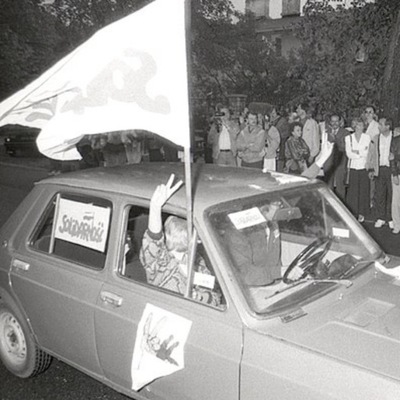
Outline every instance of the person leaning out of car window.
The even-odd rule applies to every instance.
[[[173,186],[174,175],[171,176],[167,184],[162,184],[158,185],[151,198],[148,228],[144,235],[140,252],[140,260],[146,271],[147,282],[153,285],[161,287],[181,294],[185,294],[187,283],[187,262],[188,242],[186,220],[175,216],[169,216],[164,223],[164,232],[162,225],[162,217],[161,212],[163,206],[172,195],[178,190],[182,183],[181,180]],[[192,297],[196,300],[217,306],[220,304],[220,295],[213,291],[195,285],[193,288]],[[209,275],[211,274],[205,264],[204,259],[198,257],[195,261],[199,273]]]

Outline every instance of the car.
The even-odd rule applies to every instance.
[[[184,180],[184,165],[180,163],[143,163],[136,165],[89,169],[62,174],[39,181],[0,230],[0,359],[7,369],[20,378],[28,378],[45,371],[56,357],[131,398],[144,399],[349,399],[397,399],[400,392],[400,285],[395,276],[400,259],[386,255],[341,202],[323,182],[280,173],[205,164],[192,164],[193,207],[188,207],[186,188],[179,188],[162,208],[163,221],[172,215],[184,219],[192,215],[193,231],[190,235],[188,263],[177,263],[171,273],[181,271],[187,279],[185,290],[181,292],[150,280],[151,273],[157,275],[165,265],[147,264],[143,255],[146,251],[154,255],[161,251],[156,242],[164,243],[161,235],[143,249],[148,232],[150,201],[157,186],[172,178]]]
[[[1,129],[4,133],[4,145],[6,153],[11,156],[25,155],[26,156],[36,156],[40,155],[39,151],[37,147],[36,140],[39,133],[39,129],[29,128],[23,126],[15,125],[8,125]]]

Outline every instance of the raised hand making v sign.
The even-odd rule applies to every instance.
[[[161,184],[157,186],[152,196],[150,203],[149,225],[148,226],[149,230],[154,233],[159,233],[162,229],[162,225],[161,210],[163,206],[168,200],[183,184],[182,180],[179,180],[174,186],[175,175],[171,174],[167,183],[168,184]]]

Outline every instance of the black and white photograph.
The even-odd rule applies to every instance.
[[[0,17],[0,400],[235,400],[399,400],[400,393],[400,1],[396,0],[1,0]]]

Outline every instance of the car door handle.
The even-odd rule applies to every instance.
[[[100,295],[102,301],[106,303],[108,303],[114,306],[115,307],[119,307],[122,305],[123,299],[122,297],[110,292],[104,291],[102,291]]]
[[[12,267],[25,271],[28,271],[30,267],[30,264],[26,262],[16,259],[15,258],[12,262]]]

